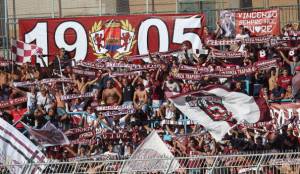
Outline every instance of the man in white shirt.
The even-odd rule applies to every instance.
[[[235,38],[240,40],[244,40],[245,38],[249,38],[250,36],[248,32],[246,31],[245,27],[241,25],[242,26],[239,26],[241,33],[238,33]],[[243,44],[240,44],[239,49],[236,51],[240,52],[244,52],[245,50],[245,46],[247,45]]]
[[[162,88],[165,89],[165,87],[167,91],[174,92],[180,92],[180,87],[178,83],[174,81],[173,77],[172,76],[168,76],[167,79],[167,81],[165,81]]]
[[[105,152],[104,155],[113,156],[117,156],[118,154],[114,152],[113,151],[113,146],[114,145],[110,144],[108,146],[108,151]]]
[[[27,110],[30,111],[34,111],[36,108],[36,101],[37,103],[36,99],[37,101],[36,96],[37,98],[36,94],[37,96],[36,92],[35,87],[31,87],[30,90],[30,92],[26,92],[27,100]]]
[[[44,114],[52,107],[54,107],[54,101],[53,103],[54,99],[52,95],[52,98],[51,96],[48,92],[45,87],[42,87],[40,91],[40,92],[37,93],[37,105],[39,110]]]

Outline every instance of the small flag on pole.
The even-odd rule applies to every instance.
[[[11,49],[12,55],[13,61],[14,59],[17,63],[21,64],[29,62],[32,64],[35,64],[36,62],[35,58],[31,56],[37,55],[41,55],[43,50],[39,47],[33,44],[29,44],[25,43],[22,41],[16,40],[12,40],[12,44]]]

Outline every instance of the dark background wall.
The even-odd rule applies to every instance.
[[[117,13],[121,14],[125,14],[130,13],[129,4],[129,0],[117,0],[117,5],[116,9]]]

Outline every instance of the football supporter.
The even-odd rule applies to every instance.
[[[90,66],[77,65],[58,63],[72,58],[61,49],[56,59],[50,63],[50,67],[43,68],[47,73],[41,73],[39,65],[34,67],[30,64],[14,65],[14,70],[7,68],[0,72],[0,93],[1,109],[0,116],[11,123],[23,133],[24,127],[18,120],[32,127],[41,128],[49,121],[69,137],[70,144],[47,148],[46,152],[50,158],[63,161],[87,159],[102,159],[101,154],[111,158],[130,157],[136,149],[152,130],[156,130],[175,156],[213,155],[239,153],[252,151],[296,149],[299,145],[299,133],[298,118],[287,120],[281,124],[275,116],[271,121],[253,124],[239,122],[228,132],[222,140],[216,141],[204,125],[200,125],[191,120],[172,103],[168,100],[167,93],[175,94],[192,92],[211,86],[221,86],[230,90],[266,100],[268,104],[295,101],[293,79],[298,73],[300,65],[297,50],[293,55],[288,53],[295,48],[288,47],[287,53],[280,45],[274,45],[258,43],[240,43],[223,49],[219,46],[205,46],[209,54],[193,52],[187,44],[183,44],[180,50],[169,54],[161,53],[150,54],[151,62],[132,63],[129,56],[126,60],[107,60],[111,67],[106,66],[106,62],[93,62],[93,65],[100,64],[106,68],[97,68]],[[251,35],[244,27],[238,38],[251,38]],[[227,56],[219,57],[212,54],[216,50],[225,52]],[[276,63],[269,66],[258,63],[276,59]],[[192,160],[186,165],[193,166],[201,166],[197,160]],[[218,33],[211,34],[206,31],[206,39],[214,39]],[[285,35],[296,31],[290,27],[285,27]],[[228,52],[243,56],[237,58],[230,58]],[[22,104],[12,100],[26,97]],[[243,73],[244,69],[249,68],[249,72]],[[260,55],[262,49],[265,55]],[[66,79],[62,82],[56,79]],[[247,51],[247,55],[240,54]],[[282,74],[278,75],[281,70]]]

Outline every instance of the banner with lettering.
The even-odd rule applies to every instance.
[[[97,59],[109,57],[116,59],[129,55],[145,55],[149,52],[164,52],[179,49],[183,42],[190,42],[193,49],[198,49],[202,48],[201,36],[203,27],[205,23],[205,15],[196,13],[194,14],[165,14],[109,16],[86,17],[68,18],[40,19],[23,19],[19,20],[19,38],[26,43],[34,43],[43,49],[43,54],[48,56],[51,60],[58,52],[59,48],[65,48],[66,51],[70,52],[76,61],[85,60],[93,61]]]
[[[274,58],[274,59],[265,60],[256,62],[253,65],[245,67],[233,67],[227,68],[217,67],[214,69],[210,69],[206,67],[201,67],[191,66],[181,65],[178,69],[173,67],[172,72],[172,76],[177,79],[192,80],[200,80],[205,76],[220,78],[220,77],[225,78],[231,77],[234,76],[240,76],[254,73],[258,70],[265,70],[269,69],[273,67],[277,67],[278,65],[278,60]],[[189,72],[190,73],[177,73],[182,70],[186,71],[189,67],[190,71],[194,71],[193,73]]]
[[[298,118],[299,120],[300,114],[300,103],[286,102],[282,102],[280,103],[271,103],[270,106],[270,111],[272,118],[276,120],[279,125],[285,124],[287,121],[294,117]]]
[[[235,12],[235,24],[236,34],[241,33],[239,26],[242,25],[250,30],[252,34],[256,36],[271,35],[279,35],[280,33],[280,19],[279,10],[277,9],[269,9],[271,10],[266,10],[246,11],[241,11]]]
[[[4,101],[0,102],[0,109],[5,108],[16,105],[27,102],[27,97],[18,97],[20,98],[11,99],[7,101]]]

